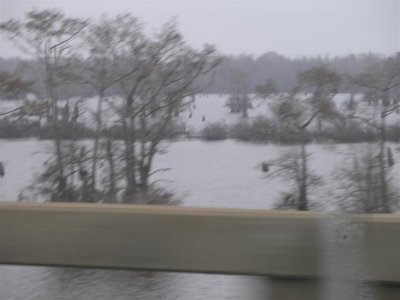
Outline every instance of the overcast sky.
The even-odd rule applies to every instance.
[[[205,43],[214,44],[220,52],[227,54],[254,54],[259,55],[265,52],[274,51],[291,57],[305,55],[309,56],[318,54],[331,56],[351,53],[374,52],[389,55],[400,50],[400,0],[260,0],[256,1],[248,0],[174,0],[155,1],[115,0],[0,0],[0,17],[2,22],[12,18],[21,19],[29,9],[59,8],[69,15],[74,16],[97,18],[104,12],[115,14],[129,12],[143,20],[151,28],[157,28],[174,16],[178,17],[179,26],[187,41],[194,47],[199,47]],[[21,55],[2,35],[0,42],[0,56],[7,57]]]

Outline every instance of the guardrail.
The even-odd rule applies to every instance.
[[[255,275],[272,277],[272,299],[321,299],[320,283],[326,274],[321,253],[323,240],[327,238],[323,230],[328,216],[320,213],[231,209],[218,209],[154,206],[91,204],[27,204],[2,202],[0,206],[0,264],[11,264],[111,268],[143,270]],[[365,280],[375,283],[380,299],[399,299],[400,291],[400,214],[387,215],[355,215],[350,218],[362,227],[362,243],[367,272]],[[350,239],[343,233],[344,244]]]

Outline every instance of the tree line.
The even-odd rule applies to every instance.
[[[199,76],[194,82],[195,86],[203,93],[224,94],[229,93],[233,73],[241,72],[246,78],[246,88],[250,91],[254,91],[256,87],[263,84],[269,80],[274,82],[276,89],[280,92],[289,92],[297,85],[297,74],[320,65],[327,65],[339,73],[351,76],[364,72],[372,66],[385,60],[387,56],[371,53],[355,54],[333,57],[309,57],[289,58],[274,52],[268,52],[260,56],[248,55],[240,55],[232,56],[220,55],[220,62],[211,72]],[[29,92],[34,93],[41,97],[45,94],[44,87],[35,78],[40,65],[36,59],[28,58],[0,58],[0,70],[1,94],[4,99],[19,99]],[[95,94],[90,86],[82,84],[75,86],[73,90],[63,86],[59,86],[59,96],[64,99],[76,96],[88,97]],[[107,89],[107,95],[116,95],[120,92],[112,86]],[[350,91],[354,92],[363,91],[359,87],[353,86]]]

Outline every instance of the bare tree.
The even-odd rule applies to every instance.
[[[377,96],[376,103],[379,107],[378,114],[373,114],[370,116],[360,116],[354,113],[345,117],[349,118],[358,119],[377,131],[379,135],[379,148],[378,152],[379,164],[379,171],[380,194],[379,201],[381,201],[382,212],[389,214],[392,210],[390,198],[388,191],[388,178],[391,167],[389,161],[389,154],[392,150],[386,146],[387,136],[387,125],[386,123],[387,117],[395,112],[400,108],[400,104],[393,100],[394,98],[391,94],[392,90],[400,86],[400,56],[395,56],[377,64],[371,66],[367,72],[360,74],[353,79],[354,84],[367,89],[368,92]]]
[[[297,98],[295,91],[290,96],[271,105],[271,108],[274,113],[280,128],[278,133],[287,137],[293,135],[300,145],[298,153],[285,154],[279,158],[269,163],[278,167],[277,171],[275,171],[271,174],[287,177],[290,173],[298,187],[298,194],[294,198],[293,206],[294,204],[298,210],[308,210],[308,188],[310,185],[308,181],[310,177],[308,170],[308,159],[309,155],[307,151],[308,128],[317,115],[319,111],[313,111],[313,108],[306,103]]]
[[[202,51],[196,51],[188,47],[177,30],[174,22],[166,24],[162,30],[152,38],[145,37],[141,31],[132,30],[131,22],[136,22],[132,19],[127,19],[127,26],[119,26],[128,36],[126,40],[128,44],[124,45],[124,55],[118,67],[118,74],[127,74],[117,83],[119,88],[123,103],[114,105],[114,110],[119,114],[119,121],[122,126],[124,149],[123,155],[125,187],[124,202],[135,202],[139,201],[137,194],[145,194],[150,191],[149,178],[153,174],[152,165],[154,157],[158,151],[161,142],[165,137],[177,111],[185,109],[190,102],[190,96],[195,92],[192,88],[194,80],[214,67],[218,61],[213,48],[207,45]]]
[[[337,90],[340,78],[335,72],[325,68],[321,67],[311,69],[299,74],[298,78],[299,84],[287,97],[277,100],[271,104],[271,109],[274,114],[279,127],[279,131],[282,139],[292,136],[291,140],[295,140],[300,144],[298,153],[286,154],[270,163],[276,165],[278,169],[271,174],[280,175],[284,177],[290,176],[295,181],[297,188],[297,193],[292,198],[292,209],[294,205],[299,210],[309,210],[309,188],[318,181],[318,177],[309,171],[308,161],[309,155],[307,151],[307,144],[309,137],[309,129],[314,120],[319,116],[321,122],[331,116],[336,115],[336,109],[332,99]],[[307,85],[314,87],[314,93],[306,99],[299,97],[299,90]]]
[[[68,18],[61,12],[53,10],[44,10],[42,11],[31,11],[27,13],[24,21],[19,21],[12,19],[6,22],[0,24],[0,30],[7,33],[9,38],[21,49],[26,53],[35,57],[42,67],[44,84],[46,92],[46,116],[48,121],[50,121],[55,133],[54,135],[55,157],[55,167],[52,168],[55,188],[57,191],[57,197],[64,199],[68,198],[67,187],[67,174],[63,151],[64,147],[61,140],[60,131],[59,97],[56,89],[67,80],[70,80],[71,75],[68,71],[66,66],[70,57],[73,56],[73,48],[71,44],[77,36],[86,25],[86,22],[79,19]]]
[[[106,93],[115,84],[129,74],[117,74],[116,66],[123,57],[120,51],[126,41],[126,37],[118,24],[123,24],[130,17],[126,16],[118,16],[113,19],[104,14],[100,21],[92,24],[85,29],[83,36],[84,49],[87,51],[87,57],[83,62],[83,72],[82,81],[91,86],[98,98],[97,102],[97,106],[93,114],[95,133],[93,140],[92,159],[90,171],[88,175],[90,179],[89,187],[94,192],[98,189],[99,169],[99,165],[102,161],[106,161],[108,165],[107,171],[109,172],[107,183],[109,187],[107,194],[107,201],[112,202],[116,201],[117,191],[116,185],[115,164],[115,155],[113,137],[110,135],[104,135],[107,126],[104,121],[105,106],[109,100]],[[130,18],[132,28],[140,27],[135,18]],[[125,27],[130,25],[125,24]]]
[[[268,166],[268,173],[266,177],[270,179],[277,177],[282,178],[292,185],[292,189],[284,194],[281,200],[277,203],[276,208],[283,209],[308,210],[311,208],[309,195],[313,188],[322,182],[322,178],[309,169],[308,163],[310,155],[305,152],[305,147],[300,147],[300,148],[283,154],[279,157],[266,163],[263,167]]]
[[[247,81],[247,76],[243,71],[238,68],[232,68],[230,71],[228,84],[229,96],[228,100],[226,104],[230,109],[231,113],[240,113],[245,120],[248,116],[248,110],[252,108],[251,99],[249,93],[249,85]]]
[[[375,145],[357,147],[352,149],[352,153],[346,157],[342,164],[334,171],[334,179],[339,183],[336,192],[336,197],[339,208],[345,211],[359,213],[379,213],[386,212],[387,207],[384,205],[389,205],[391,210],[396,208],[400,199],[399,189],[393,183],[393,179],[388,173],[386,176],[386,183],[385,187],[388,198],[388,202],[381,201],[382,192],[380,158],[376,153]],[[390,169],[393,164],[388,166]]]

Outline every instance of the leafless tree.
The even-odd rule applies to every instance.
[[[127,35],[126,42],[122,48],[123,57],[117,66],[118,74],[124,74],[123,78],[117,83],[122,99],[122,104],[115,103],[113,107],[119,118],[119,122],[122,126],[124,148],[123,155],[125,187],[124,202],[134,202],[141,201],[135,196],[139,193],[146,193],[150,192],[149,178],[153,174],[152,165],[155,154],[158,152],[161,142],[165,137],[172,123],[177,111],[185,109],[190,102],[190,96],[195,92],[192,87],[195,79],[212,69],[218,61],[214,48],[207,46],[201,51],[196,51],[188,47],[179,33],[174,22],[167,23],[161,31],[151,38],[147,37],[130,24],[136,21],[129,16],[125,16],[125,23],[119,24],[119,29]]]
[[[281,175],[286,178],[290,173],[298,187],[298,193],[294,198],[293,206],[294,204],[298,210],[308,210],[308,187],[310,186],[308,182],[310,175],[308,171],[308,159],[309,155],[307,151],[308,128],[317,115],[319,111],[313,111],[311,107],[296,97],[296,93],[295,92],[283,100],[279,100],[271,105],[272,110],[274,113],[280,128],[279,131],[281,135],[289,136],[287,135],[295,136],[300,145],[299,147],[299,151],[295,153],[285,154],[279,158],[269,163],[278,167],[277,171],[276,171],[271,174]]]
[[[378,133],[379,137],[379,147],[378,154],[379,170],[380,197],[382,212],[387,213],[392,212],[391,201],[388,190],[388,178],[391,168],[390,159],[388,154],[392,150],[386,146],[387,136],[387,126],[386,121],[388,116],[394,113],[400,108],[400,104],[396,103],[391,96],[391,91],[400,86],[400,56],[394,56],[371,66],[368,71],[353,78],[354,84],[367,89],[367,92],[377,95],[376,102],[379,108],[377,113],[367,116],[361,116],[354,112],[346,116],[346,118],[356,119],[361,121],[371,128],[375,129]]]
[[[248,110],[252,108],[252,106],[249,88],[249,84],[247,81],[247,76],[243,71],[236,67],[230,69],[228,84],[229,97],[226,104],[230,109],[231,113],[240,113],[245,120],[248,116]]]
[[[292,208],[300,210],[309,210],[309,188],[318,181],[318,176],[309,171],[307,145],[309,137],[309,128],[316,118],[320,117],[321,122],[336,114],[336,109],[332,99],[336,92],[340,79],[339,75],[328,69],[321,67],[311,69],[299,74],[298,80],[299,84],[288,96],[282,99],[277,99],[271,105],[271,109],[274,114],[279,127],[280,135],[284,138],[290,135],[297,138],[290,140],[297,140],[299,144],[299,149],[298,153],[286,154],[270,163],[279,167],[272,174],[285,177],[290,176],[296,184],[297,190],[291,201]],[[310,96],[304,99],[299,96],[299,92],[306,84],[315,87],[314,93]]]
[[[67,198],[67,179],[66,175],[67,173],[64,158],[63,147],[60,135],[59,99],[57,91],[57,88],[67,80],[70,80],[70,74],[66,66],[68,60],[73,54],[74,49],[71,45],[76,37],[86,25],[86,21],[67,17],[61,12],[54,10],[44,10],[42,11],[31,11],[27,13],[24,21],[19,21],[12,19],[6,22],[0,24],[0,30],[8,34],[8,36],[24,53],[29,54],[36,58],[42,67],[43,71],[44,85],[46,89],[46,96],[47,110],[46,117],[49,122],[51,119],[51,124],[55,132],[54,138],[56,167],[54,169],[55,184],[58,196],[61,200]]]
[[[371,145],[353,148],[351,154],[346,156],[344,162],[334,171],[334,178],[337,183],[336,197],[339,208],[345,211],[356,213],[380,213],[387,212],[387,204],[391,210],[395,209],[398,205],[400,198],[399,190],[393,182],[393,178],[388,173],[386,177],[385,189],[388,197],[387,202],[382,201],[382,191],[380,157],[376,153],[376,145]],[[388,164],[388,168],[393,167]]]
[[[109,187],[107,194],[107,201],[112,202],[116,201],[117,187],[116,189],[115,161],[116,155],[112,136],[103,134],[107,125],[103,123],[105,118],[104,114],[106,109],[105,104],[110,100],[106,93],[112,86],[118,83],[118,81],[129,75],[130,70],[125,74],[117,74],[118,61],[124,58],[121,49],[126,45],[128,37],[124,31],[127,27],[131,26],[133,31],[141,27],[136,19],[128,16],[118,16],[113,19],[104,14],[98,22],[93,22],[83,31],[83,48],[87,57],[83,60],[81,80],[92,88],[98,98],[97,102],[97,106],[93,114],[95,132],[91,157],[91,165],[89,175],[88,173],[90,190],[94,192],[98,189],[99,169],[99,164],[106,160],[108,167],[106,169],[109,174],[107,184]]]
[[[299,149],[293,150],[283,154],[279,157],[266,163],[268,165],[267,178],[270,179],[278,177],[283,179],[292,185],[292,190],[285,192],[282,198],[277,204],[276,207],[280,209],[308,210],[311,208],[309,195],[314,187],[322,183],[322,178],[310,170],[308,165],[310,154],[307,154],[304,147],[300,147]]]

